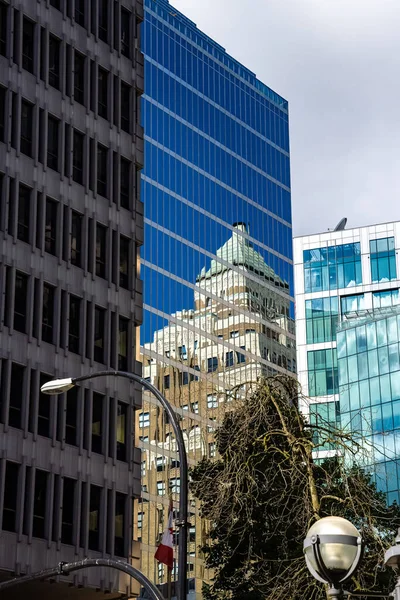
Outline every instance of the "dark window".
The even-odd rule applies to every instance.
[[[79,53],[75,49],[74,66],[74,99],[78,102],[84,105],[85,103],[85,56]]]
[[[33,106],[25,101],[23,100],[21,104],[21,131],[20,148],[21,152],[29,156],[32,156],[32,137],[33,115]]]
[[[126,438],[127,434],[126,430],[127,426],[127,405],[118,401],[117,406],[117,432],[116,436],[117,446],[117,459],[121,461],[126,461]]]
[[[90,495],[89,518],[89,538],[88,545],[90,549],[95,550],[99,550],[99,533],[100,517],[101,495],[102,490],[99,486],[91,485],[90,488]]]
[[[217,370],[218,366],[218,358],[216,357],[211,357],[213,358],[208,358],[208,372],[213,372]]]
[[[131,118],[130,120],[131,108],[131,87],[121,82],[121,128],[126,132],[130,133],[130,126]]]
[[[4,142],[5,128],[5,109],[6,93],[6,89],[0,86],[0,142]],[[0,17],[1,19],[1,14]]]
[[[34,42],[34,32],[35,24],[31,21],[24,17],[23,20],[22,50],[22,68],[32,73],[33,73]]]
[[[170,385],[170,375],[165,375],[164,378],[164,389],[169,389]]]
[[[51,401],[49,395],[43,394],[39,389],[38,423],[38,434],[45,437],[50,437],[50,405]],[[40,376],[40,389],[42,385],[51,379],[49,376],[41,373]]]
[[[226,367],[230,367],[234,365],[234,356],[233,351],[228,351],[230,352],[226,352],[225,359],[225,365]]]
[[[125,540],[125,517],[126,495],[116,492],[115,509],[115,527],[114,550],[114,554],[118,556],[124,557],[126,555]]]
[[[47,30],[43,26],[40,29],[40,77],[44,82],[46,79],[46,53],[48,42]]]
[[[130,192],[131,166],[131,162],[121,157],[120,168],[120,203],[123,208],[130,209],[131,202],[130,201]]]
[[[119,319],[119,328],[118,351],[118,369],[126,371],[128,366],[128,338],[129,320],[121,317]]]
[[[54,319],[54,304],[55,292],[54,287],[44,283],[43,288],[43,306],[42,329],[42,339],[49,343],[53,343]]]
[[[70,351],[79,354],[80,328],[80,313],[81,299],[77,297],[70,295],[69,302],[69,326],[68,349]]]
[[[92,440],[91,447],[92,451],[98,453],[102,453],[103,410],[103,406],[104,398],[101,394],[93,393],[92,418],[91,436]]]
[[[51,254],[56,255],[57,226],[57,221],[58,203],[54,201],[47,198],[46,201],[45,228],[45,251]]]
[[[98,114],[103,118],[107,119],[108,115],[108,78],[109,72],[99,66],[98,73]]]
[[[97,192],[103,196],[107,198],[107,167],[108,169],[107,161],[107,157],[108,149],[98,143],[97,148]]]
[[[57,9],[57,10],[61,10],[60,5],[60,0],[50,0],[50,5]]]
[[[22,398],[23,400],[24,382],[25,368],[22,366],[12,362],[11,373],[10,398],[9,401],[9,425],[13,427],[21,428]]]
[[[49,85],[58,89],[60,88],[60,48],[61,44],[60,40],[51,35],[49,37],[49,75],[48,79]]]
[[[120,236],[120,246],[119,269],[119,285],[125,289],[129,289],[129,280],[130,258],[130,240],[124,236]]]
[[[187,385],[189,382],[189,373],[187,371],[183,371],[185,372],[182,372],[181,383],[183,385]]]
[[[123,8],[121,6],[121,53],[125,56],[130,57],[130,37],[131,17],[131,13]]]
[[[8,27],[7,23],[8,19],[8,6],[0,2],[0,54],[7,57],[7,37]]]
[[[83,183],[83,153],[84,139],[84,135],[74,130],[73,135],[73,180],[81,184]]]
[[[237,358],[237,362],[240,363],[244,363],[246,362],[246,358],[245,354],[244,354],[240,352],[236,352]],[[245,350],[245,346],[241,346],[239,347],[243,350]]]
[[[107,231],[106,227],[98,224],[96,226],[96,269],[95,271],[97,276],[104,278],[106,277],[106,269]]]
[[[98,12],[99,16],[98,23],[98,34],[100,39],[107,43],[108,41],[108,22],[109,18],[108,13],[108,0],[99,0],[98,7]]]
[[[3,511],[2,528],[7,531],[16,532],[16,500],[18,493],[18,482],[20,465],[18,464],[7,461],[6,464]]]
[[[65,440],[67,444],[73,445],[77,445],[77,428],[78,406],[78,389],[75,387],[68,392],[66,396],[66,421]]]
[[[48,116],[48,129],[47,162],[47,166],[57,171],[59,170],[58,161],[58,156],[59,134],[59,121],[51,116]]]
[[[85,27],[85,4],[86,0],[75,0],[75,5],[74,18],[76,22],[77,23],[82,26]]]
[[[66,123],[65,124],[64,147],[64,174],[66,177],[70,177],[71,157],[71,126]]]
[[[28,281],[28,276],[17,271],[15,279],[15,287],[14,310],[14,329],[23,333],[26,333],[27,325],[27,303]]]
[[[20,184],[19,188],[18,211],[17,234],[18,239],[25,242],[29,243],[30,210],[31,189],[25,186]]]
[[[36,469],[35,476],[35,482],[33,514],[33,525],[32,534],[34,537],[45,538],[45,533],[46,504],[48,477],[48,473],[42,470]]]
[[[17,147],[17,128],[18,118],[17,111],[19,110],[18,101],[18,96],[16,92],[11,92],[11,145],[15,150]]]
[[[104,360],[104,344],[105,322],[105,311],[99,307],[95,307],[94,324],[94,360],[103,364]]]
[[[83,218],[81,214],[72,211],[71,222],[70,254],[70,259],[72,264],[79,267],[81,266],[82,254],[82,220]]]
[[[66,44],[65,61],[65,92],[67,96],[71,97],[72,93],[72,56],[73,50],[71,44]]]
[[[75,494],[76,481],[70,478],[64,477],[63,480],[62,512],[62,514],[61,542],[67,544],[73,544],[73,530],[74,516]]]
[[[45,163],[44,148],[44,143],[45,121],[45,113],[44,109],[39,108],[39,118],[38,141],[38,161],[43,164]]]

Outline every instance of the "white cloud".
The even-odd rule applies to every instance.
[[[293,221],[295,235],[332,228],[343,215],[348,217],[350,227],[400,218],[399,202],[400,186],[400,121],[398,108],[400,92],[400,2],[396,0],[246,0],[174,0],[171,5],[181,11],[268,85],[289,100],[291,144]]]

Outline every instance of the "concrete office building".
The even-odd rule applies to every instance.
[[[388,501],[399,500],[400,478],[400,366],[398,322],[400,325],[400,266],[399,259],[400,237],[400,222],[396,222],[348,229],[295,238],[294,245],[296,304],[296,330],[298,375],[303,391],[310,401],[303,404],[303,411],[312,423],[327,424],[331,422],[339,424],[346,430],[366,440],[366,452],[361,461],[373,472],[378,488],[387,494]],[[315,433],[320,444],[317,455],[322,458],[336,450],[324,440],[324,435]]]
[[[143,50],[145,61],[145,90],[142,114],[145,133],[145,165],[142,175],[142,196],[145,207],[145,243],[142,255],[142,274],[144,285],[144,313],[141,340],[145,373],[168,397],[183,417],[182,425],[188,440],[189,462],[193,465],[202,456],[214,456],[212,432],[223,412],[221,400],[234,385],[263,373],[295,373],[293,286],[288,117],[288,104],[165,0],[145,0],[145,14],[143,26]],[[145,393],[143,411],[138,416],[143,451],[143,484],[142,503],[138,506],[137,531],[142,543],[142,569],[156,584],[166,584],[167,571],[154,560],[154,552],[167,515],[170,491],[177,507],[180,479],[178,459],[169,427],[162,412]],[[189,592],[200,598],[202,582],[208,578],[199,548],[207,535],[207,525],[198,520],[198,508],[192,499],[190,506]]]
[[[102,369],[116,367],[141,372],[136,353],[136,329],[142,319],[142,290],[138,270],[138,249],[143,239],[143,209],[137,184],[143,160],[143,132],[139,122],[139,97],[143,89],[143,58],[138,49],[138,32],[144,9],[139,0],[21,0],[17,2],[0,0],[0,316],[1,395],[0,400],[0,570],[1,578],[35,571],[86,556],[117,557],[134,562],[140,557],[137,543],[133,544],[132,499],[140,494],[140,450],[135,447],[134,409],[141,404],[140,391],[119,380],[96,381],[55,398],[40,394],[40,385],[53,377],[74,376]],[[69,578],[72,588],[61,582],[10,590],[9,598],[98,597],[97,589],[116,598],[136,590],[126,576],[107,569],[92,569]]]

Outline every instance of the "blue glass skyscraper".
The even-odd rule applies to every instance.
[[[141,275],[144,285],[144,309],[141,345],[145,373],[169,398],[182,413],[184,429],[188,436],[189,462],[193,465],[202,455],[213,456],[212,423],[219,420],[220,394],[247,379],[276,372],[295,373],[292,245],[288,109],[288,102],[258,80],[254,74],[227,54],[223,48],[200,31],[193,23],[164,0],[145,0],[145,16],[142,33],[142,47],[145,59],[145,91],[142,104],[142,122],[145,133],[145,165],[142,175],[142,196],[145,214],[145,239],[141,260]],[[169,428],[150,403],[139,416],[142,444],[143,505],[139,508],[137,533],[143,543],[142,567],[158,584],[166,581],[163,567],[154,563],[153,554],[165,517],[168,495],[179,491],[179,472],[173,446],[168,446]],[[193,502],[193,521],[190,532],[189,567],[193,590],[199,591],[195,579],[207,579],[197,549],[207,534],[206,525],[196,523],[197,508]]]

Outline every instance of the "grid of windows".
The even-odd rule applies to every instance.
[[[318,292],[342,288],[348,288],[362,283],[361,258],[360,242],[319,248],[303,251],[304,267],[305,293]]]
[[[307,343],[319,343],[328,342],[334,340],[336,336],[336,329],[338,321],[338,301],[337,297],[329,297],[325,298],[316,298],[305,301],[306,321],[306,339]]]
[[[332,395],[338,393],[338,373],[336,349],[329,349],[310,351],[307,352],[308,383],[309,387],[309,395],[312,397]]]
[[[27,573],[35,570],[35,557],[47,564],[55,546],[62,561],[75,549],[85,558],[89,547],[103,555],[127,558],[131,555],[132,496],[137,488],[137,474],[133,464],[135,441],[133,405],[140,401],[135,391],[129,403],[124,402],[124,383],[98,380],[52,399],[40,392],[42,383],[66,375],[67,362],[80,363],[84,372],[93,371],[97,359],[103,368],[135,370],[135,329],[141,321],[142,301],[141,283],[136,276],[138,252],[143,236],[143,214],[138,184],[143,157],[143,135],[136,104],[143,82],[143,63],[138,36],[142,4],[117,0],[47,0],[34,8],[31,0],[0,0],[0,144],[6,172],[0,172],[0,234],[2,250],[0,273],[0,433],[6,452],[0,461],[0,524],[8,533],[11,548],[19,538],[20,557]],[[121,74],[127,87],[135,91],[131,108],[130,136],[121,128]],[[106,583],[107,592],[115,596],[127,591],[124,574]],[[0,569],[18,573],[17,558],[11,553],[2,554]],[[88,581],[80,573],[72,584],[102,588],[99,572]],[[63,468],[52,460],[52,447],[65,457]],[[28,457],[20,441],[28,439]]]
[[[390,281],[397,278],[396,263],[396,254],[395,250],[394,237],[375,240],[370,240],[370,251],[371,273],[371,279],[372,283]]]
[[[62,542],[71,545],[76,543],[79,547],[84,548],[86,543],[86,532],[88,532],[89,547],[96,550],[102,550],[103,544],[99,537],[100,516],[99,511],[103,495],[108,494],[109,505],[103,519],[104,531],[107,532],[104,549],[118,556],[126,557],[127,535],[125,513],[128,495],[91,485],[89,506],[85,509],[85,503],[82,503],[82,509],[80,513],[81,525],[74,534],[74,520],[78,518],[76,499],[79,488],[78,482],[75,478],[56,476],[52,479],[49,472],[32,466],[25,466],[9,461],[4,461],[5,465],[3,486],[5,491],[1,521],[3,530],[15,532],[17,521],[23,522],[23,534],[51,541],[57,540],[59,530]],[[25,475],[26,484],[33,487],[32,512],[29,503],[16,501],[19,496],[18,490]],[[107,526],[113,520],[115,524],[115,535],[113,541],[110,535],[112,528]],[[81,500],[86,492],[85,482],[80,489]],[[49,519],[52,512],[53,518]]]

